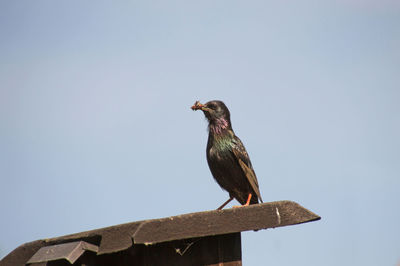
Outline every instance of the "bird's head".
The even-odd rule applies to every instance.
[[[194,105],[190,108],[195,111],[198,110],[202,110],[208,120],[210,125],[213,125],[218,126],[223,128],[227,128],[231,129],[230,113],[228,109],[225,104],[221,101],[215,100],[208,102],[204,104],[202,104],[198,101],[196,101]]]

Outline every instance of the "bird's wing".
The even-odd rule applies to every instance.
[[[263,202],[260,194],[258,182],[250,160],[247,152],[244,146],[239,138],[235,136],[234,139],[235,144],[232,149],[233,153],[238,161],[240,166],[242,169],[247,179],[258,198],[261,202]]]

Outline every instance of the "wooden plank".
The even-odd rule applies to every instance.
[[[171,217],[146,221],[141,224],[133,236],[134,243],[150,244],[180,239],[198,237],[239,232],[250,230],[257,230],[297,224],[313,221],[321,219],[320,217],[296,203],[292,201],[279,201],[274,202],[252,205],[245,207],[194,213]]]
[[[238,208],[200,212],[181,215],[165,218],[141,221],[112,226],[74,234],[27,243],[17,248],[0,261],[0,266],[10,266],[23,265],[42,247],[71,242],[76,241],[84,241],[99,247],[98,255],[115,253],[129,249],[133,246],[137,249],[140,245],[136,244],[153,244],[177,240],[181,240],[234,233],[250,230],[257,230],[297,224],[319,220],[319,216],[292,201],[278,201],[267,203],[259,204]]]
[[[86,251],[98,252],[98,247],[89,243],[82,241],[75,241],[77,242],[72,242],[61,244],[43,247],[38,250],[28,261],[27,264],[47,262],[51,261],[62,260],[62,259],[67,260],[71,265]]]
[[[36,240],[36,241],[25,243],[18,247],[6,256],[0,261],[0,266],[24,266],[29,259],[42,247],[46,245],[45,241],[43,240]]]

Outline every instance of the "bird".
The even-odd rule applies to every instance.
[[[213,100],[201,105],[197,100],[191,108],[193,111],[202,110],[208,122],[208,130],[209,132],[206,151],[208,165],[215,180],[221,188],[229,193],[229,199],[220,206],[217,210],[222,210],[231,200],[236,199],[241,205],[246,206],[263,202],[259,189],[258,181],[248,154],[241,140],[235,134],[232,128],[229,110],[223,102],[219,100]]]

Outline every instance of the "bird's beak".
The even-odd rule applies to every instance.
[[[193,111],[200,110],[204,110],[205,108],[205,106],[198,101],[197,100],[191,108]]]

